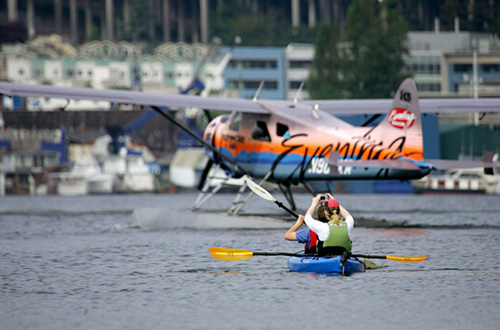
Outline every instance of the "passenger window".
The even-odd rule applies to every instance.
[[[262,121],[258,120],[257,120],[252,130],[252,138],[256,140],[265,141],[266,141],[270,142],[271,140],[270,134],[269,134],[266,123]]]
[[[276,131],[278,136],[282,137],[286,135],[289,137],[288,126],[280,123],[277,123]]]

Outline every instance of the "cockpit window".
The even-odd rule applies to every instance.
[[[270,134],[269,134],[266,123],[262,121],[258,120],[257,120],[252,130],[252,138],[256,140],[265,141],[266,141],[270,142],[271,140]]]
[[[237,113],[236,113],[231,122],[229,126],[229,130],[230,129],[233,131],[238,132],[239,130],[240,125],[242,116],[242,114],[243,113],[239,112]]]

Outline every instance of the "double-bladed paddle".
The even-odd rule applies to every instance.
[[[294,253],[282,252],[256,252],[247,250],[226,248],[216,247],[212,247],[208,250],[214,258],[221,260],[232,261],[236,261],[248,259],[254,256],[295,256],[299,257],[318,256],[313,254]],[[373,255],[356,254],[352,254],[351,257],[358,257],[370,259],[386,259],[401,262],[420,262],[426,259],[426,256],[395,256]]]

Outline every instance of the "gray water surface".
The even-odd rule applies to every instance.
[[[199,217],[213,223],[222,214],[215,212],[229,206],[232,197],[223,195],[205,207],[210,212],[193,214],[189,211],[196,194],[172,195],[116,195],[89,197],[1,197],[0,202],[0,329],[297,329],[316,328],[365,329],[497,329],[500,322],[500,196],[337,195],[340,202],[356,217],[374,217],[391,221],[407,221],[409,228],[377,228],[355,227],[353,241],[354,253],[393,255],[428,255],[429,259],[420,263],[404,263],[373,259],[381,268],[345,277],[317,276],[287,271],[286,258],[257,256],[247,260],[234,262],[216,260],[209,255],[208,247],[216,246],[262,251],[297,252],[302,245],[282,239],[286,228],[269,229],[185,228],[178,220]],[[283,211],[270,202],[254,200],[244,209],[244,213],[283,215]],[[157,209],[153,219],[138,219],[147,226],[136,227],[132,219],[134,209]],[[296,196],[297,204],[306,209],[310,200],[310,196]]]

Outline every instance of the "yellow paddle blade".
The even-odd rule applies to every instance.
[[[386,259],[402,262],[420,262],[426,259],[428,257],[426,256],[386,256]]]
[[[220,260],[233,261],[243,260],[251,258],[253,256],[253,252],[252,251],[237,249],[226,248],[214,247],[210,247],[209,251],[213,257]]]

